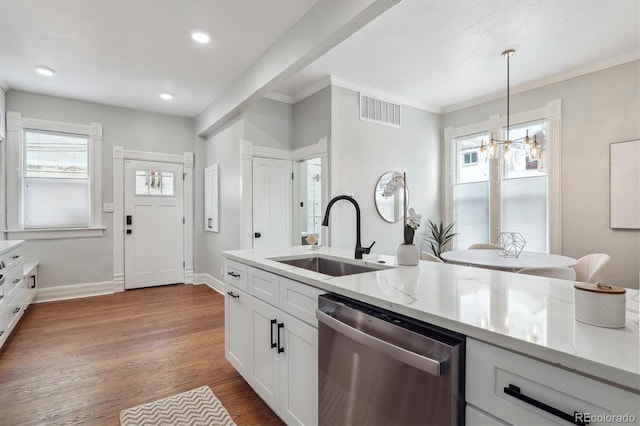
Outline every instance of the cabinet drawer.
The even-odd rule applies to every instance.
[[[22,246],[13,248],[13,249],[1,255],[0,256],[0,275],[4,275],[7,272],[16,264],[22,260]]]
[[[284,311],[312,325],[317,328],[316,310],[318,306],[318,296],[327,292],[280,276],[280,294],[279,307]]]
[[[3,275],[4,280],[3,289],[3,294],[5,300],[8,301],[13,298],[18,291],[23,287],[23,282],[21,262],[20,264],[15,264],[8,270],[5,269],[7,275]]]
[[[627,391],[504,349],[471,339],[467,339],[466,370],[466,400],[475,406],[509,423],[523,425],[569,424],[561,419],[562,413],[581,421],[593,415],[589,424],[610,424],[612,419],[605,416],[630,415],[640,418],[640,409],[638,405],[638,395]],[[578,419],[573,412],[582,413]],[[559,410],[555,414],[551,413],[553,409]],[[597,422],[600,417],[603,421]]]
[[[249,267],[247,272],[248,288],[249,293],[260,299],[273,305],[278,307],[279,299],[279,282],[280,278],[279,276],[262,270],[251,267]]]
[[[247,290],[247,266],[229,259],[225,259],[224,275],[225,282],[245,291]]]
[[[465,426],[503,426],[507,424],[485,413],[470,405],[466,405],[465,410]]]
[[[8,335],[15,326],[18,321],[21,317],[23,313],[23,299],[22,301],[23,293],[21,288],[8,303],[5,307],[3,317],[4,321],[5,331]]]

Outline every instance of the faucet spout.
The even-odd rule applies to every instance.
[[[375,243],[375,241],[368,247],[361,247],[361,217],[360,210],[359,206],[357,202],[353,197],[346,195],[339,195],[330,200],[327,206],[324,218],[321,226],[329,226],[329,221],[330,211],[332,207],[337,201],[344,200],[349,201],[355,207],[356,213],[356,235],[355,258],[358,259],[362,259],[363,254],[369,254],[372,248]]]

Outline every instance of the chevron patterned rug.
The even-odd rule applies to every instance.
[[[203,386],[192,390],[169,397],[124,410],[120,414],[120,420],[121,426],[236,426],[227,411],[208,386]]]

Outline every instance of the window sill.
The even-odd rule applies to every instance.
[[[57,239],[78,238],[101,237],[104,235],[105,227],[91,227],[89,228],[53,228],[43,229],[5,230],[8,239],[36,240]]]

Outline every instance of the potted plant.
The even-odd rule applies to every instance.
[[[428,243],[434,255],[441,259],[441,253],[446,250],[447,245],[451,242],[452,239],[457,233],[452,232],[455,221],[445,227],[442,221],[440,221],[439,225],[429,220],[427,226],[429,233],[425,234],[425,239]]]

